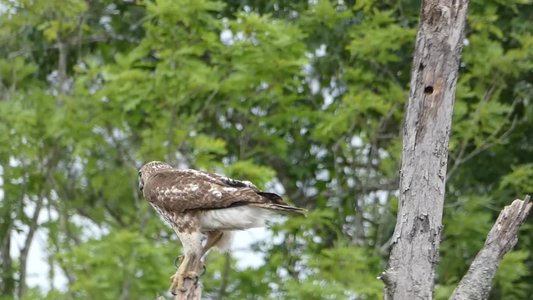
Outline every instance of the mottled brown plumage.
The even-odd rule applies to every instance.
[[[200,259],[211,247],[228,248],[232,231],[264,226],[273,217],[277,215],[291,215],[304,214],[305,210],[288,205],[279,195],[259,191],[251,182],[235,180],[221,175],[190,169],[178,169],[162,162],[149,162],[139,170],[139,184],[144,196],[157,212],[175,231],[183,244],[184,252],[184,259],[182,264],[175,275],[171,290],[174,294],[177,288],[181,290],[185,279],[197,278],[196,273],[200,264]],[[202,236],[207,236],[207,243],[202,246]]]

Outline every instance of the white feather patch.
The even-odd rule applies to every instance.
[[[275,211],[259,207],[251,206],[245,205],[247,206],[239,206],[221,209],[216,209],[204,211],[200,214],[200,222],[203,231],[218,230],[243,230],[251,228],[266,226],[267,221],[271,222],[273,218],[279,216]]]

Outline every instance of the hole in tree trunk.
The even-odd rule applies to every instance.
[[[426,86],[424,89],[424,94],[432,95],[430,94],[432,94],[434,90],[432,86]]]

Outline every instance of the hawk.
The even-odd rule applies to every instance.
[[[233,231],[265,226],[267,222],[278,215],[304,215],[306,210],[288,205],[279,195],[261,191],[249,181],[240,181],[216,174],[192,169],[178,169],[164,162],[154,161],[146,164],[139,169],[139,187],[145,198],[155,210],[173,229],[181,241],[184,253],[182,262],[175,275],[170,290],[174,295],[179,290],[185,293],[184,281],[189,279],[196,283],[198,278],[198,271],[201,266],[201,259],[210,248],[215,247],[225,250],[229,248]],[[207,239],[204,245],[202,241],[206,235]]]

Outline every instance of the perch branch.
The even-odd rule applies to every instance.
[[[520,227],[527,217],[533,205],[530,201],[530,197],[528,194],[523,201],[518,199],[513,201],[511,205],[504,208],[501,212],[496,222],[490,231],[483,247],[472,263],[468,271],[460,282],[450,298],[450,300],[477,299],[487,299],[490,293],[492,280],[499,264],[504,255],[512,249],[516,244],[518,239],[517,234]]]
[[[198,282],[189,287],[189,289],[185,292],[178,291],[178,294],[174,296],[173,300],[201,300],[201,295],[202,291],[201,284]],[[158,296],[157,295],[156,300],[165,300],[167,299],[163,296]]]
[[[178,289],[178,293],[175,296],[174,300],[200,300],[201,298],[202,287],[199,281],[195,282],[192,279],[188,278],[184,280],[183,289]]]
[[[200,300],[202,291],[201,284],[197,283],[198,284],[195,284],[189,292],[186,297],[180,297],[178,294],[175,299],[178,300]]]

